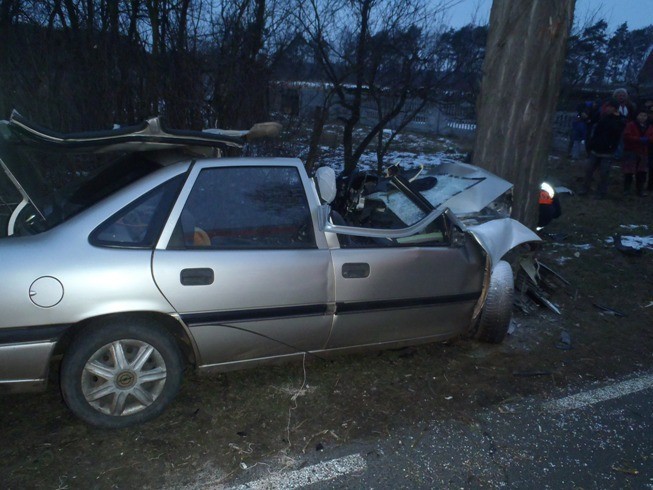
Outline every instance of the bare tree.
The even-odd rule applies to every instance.
[[[210,51],[210,65],[214,87],[211,103],[213,110],[213,117],[219,126],[246,126],[263,117],[267,109],[266,97],[269,78],[269,55],[266,49],[266,34],[275,12],[266,0],[219,0],[217,10],[213,18],[213,38],[216,49]]]
[[[333,112],[337,113],[343,127],[344,173],[349,174],[354,171],[362,154],[376,138],[378,153],[381,159],[388,146],[382,140],[382,130],[394,119],[402,113],[405,126],[418,111],[405,111],[407,102],[414,99],[425,100],[432,92],[429,84],[433,81],[426,74],[432,52],[428,47],[426,29],[431,13],[425,2],[418,0],[394,0],[390,1],[370,0],[342,0],[330,2],[312,0],[297,2],[297,17],[305,37],[313,48],[315,58],[331,88],[330,100],[334,101]],[[360,128],[365,110],[374,114],[377,119],[356,139],[356,129]]]
[[[549,0],[545,2],[516,2],[508,0],[494,0],[490,17],[490,23],[480,96],[478,100],[478,125],[474,149],[474,164],[488,169],[514,183],[514,197],[513,216],[529,225],[536,224],[539,180],[551,145],[552,119],[558,97],[565,56],[566,42],[572,25],[574,0]]]

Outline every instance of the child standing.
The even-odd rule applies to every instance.
[[[572,140],[571,155],[570,155],[573,160],[577,160],[585,156],[585,142],[588,132],[588,113],[581,111],[577,114],[576,118],[572,124],[571,139]]]
[[[636,111],[636,120],[628,122],[624,131],[624,157],[622,161],[622,170],[624,177],[624,194],[629,193],[634,179],[637,196],[645,196],[644,187],[648,166],[648,157],[649,143],[653,138],[653,127],[648,122],[648,116],[645,109]]]

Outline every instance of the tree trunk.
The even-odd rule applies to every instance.
[[[308,174],[312,175],[319,152],[319,142],[323,133],[323,129],[328,117],[329,112],[327,108],[322,106],[317,106],[314,108],[313,123],[313,128],[310,141],[308,155],[306,161],[305,167]]]
[[[536,225],[540,178],[551,146],[552,126],[564,63],[567,39],[572,25],[575,0],[520,1],[506,0],[494,0],[491,11],[487,46],[480,94],[477,104],[477,130],[474,151],[474,163],[493,172],[514,184],[513,217],[530,226]]]

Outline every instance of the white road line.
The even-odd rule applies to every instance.
[[[300,488],[308,485],[326,481],[345,475],[357,472],[363,471],[367,468],[365,460],[358,454],[354,454],[341,458],[327,461],[298,470],[282,473],[274,473],[265,478],[244,484],[236,487],[233,487],[229,490],[250,490],[279,489],[288,490]]]
[[[590,405],[627,395],[647,389],[653,388],[653,375],[649,375],[625,381],[609,386],[547,402],[543,404],[543,408],[555,412],[578,409]]]

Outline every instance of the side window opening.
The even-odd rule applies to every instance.
[[[298,171],[292,167],[234,167],[205,169],[199,174],[173,232],[173,237],[168,248],[180,249],[291,249],[316,247],[310,210]]]
[[[401,247],[420,246],[425,247],[444,246],[449,244],[449,234],[446,219],[442,214],[425,228],[425,229],[414,235],[401,238],[383,238],[338,234],[340,245],[344,248],[369,248],[392,247]],[[380,229],[384,226],[376,226],[375,229]],[[380,224],[377,220],[376,225]],[[402,227],[394,227],[395,229]],[[387,229],[392,228],[388,226]]]
[[[184,177],[180,175],[155,188],[118,212],[98,227],[90,236],[90,240],[93,245],[112,247],[137,248],[153,248],[159,236]]]

